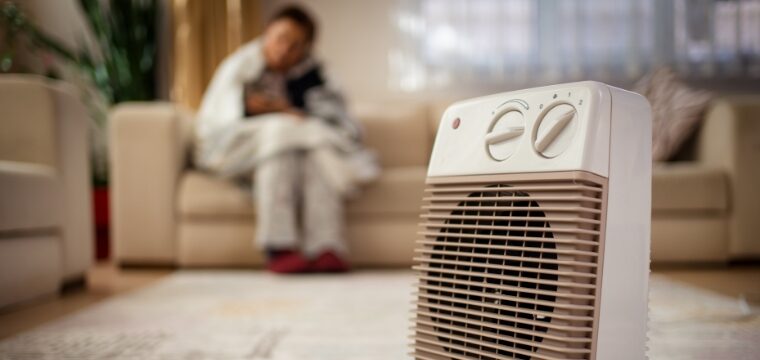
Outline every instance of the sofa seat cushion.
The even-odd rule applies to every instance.
[[[423,166],[384,168],[379,178],[371,184],[366,185],[357,196],[351,199],[347,206],[347,212],[349,216],[394,216],[398,215],[415,216],[419,213],[427,169]],[[251,191],[240,185],[230,181],[221,179],[210,174],[193,170],[185,173],[182,177],[179,189],[178,210],[182,217],[191,218],[251,218],[254,214]]]
[[[396,167],[383,169],[381,175],[377,180],[363,188],[357,196],[349,201],[347,212],[349,216],[411,216],[415,217],[419,214],[422,203],[423,192],[425,187],[426,166],[410,166],[408,167]]]
[[[45,165],[7,161],[0,161],[0,231],[21,232],[33,231],[38,234],[42,232],[49,233],[57,232],[63,223],[61,208],[62,198],[62,185],[58,179],[55,169]]]
[[[652,206],[653,212],[725,212],[728,208],[728,185],[726,174],[720,169],[706,167],[693,163],[665,163],[654,165],[653,172],[652,197]]]
[[[242,217],[249,218],[253,217],[252,197],[251,192],[239,184],[219,178],[209,173],[193,170],[185,172],[181,179],[179,190],[178,211],[182,217],[201,218],[217,218]]]

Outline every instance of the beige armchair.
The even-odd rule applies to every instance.
[[[88,114],[78,99],[75,90],[59,83],[35,76],[3,75],[0,79],[0,203],[0,308],[42,296],[53,294],[65,283],[82,281],[93,256],[88,147]]]

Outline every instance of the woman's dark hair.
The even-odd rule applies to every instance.
[[[269,21],[269,24],[282,19],[287,19],[293,21],[303,29],[309,42],[313,42],[315,40],[317,31],[317,26],[313,17],[305,10],[303,8],[296,5],[289,5],[282,8],[271,17]]]

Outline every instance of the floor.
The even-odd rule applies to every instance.
[[[123,270],[109,263],[101,263],[94,266],[87,275],[87,281],[88,285],[86,289],[76,289],[58,297],[41,299],[37,301],[17,308],[7,309],[0,313],[0,340],[13,335],[33,328],[44,323],[57,319],[119,294],[146,286],[171,273],[172,269],[135,269]]]
[[[744,296],[753,302],[760,302],[760,264],[749,265],[726,267],[707,267],[707,266],[692,268],[682,267],[670,267],[660,268],[656,267],[652,272],[662,275],[664,275],[673,280],[685,283],[724,295],[732,297],[740,297]]]
[[[174,271],[170,269],[121,269],[109,263],[102,263],[97,265],[88,273],[88,289],[76,290],[58,297],[45,299],[14,309],[8,309],[0,313],[0,340],[31,329],[42,324],[65,316],[114,296],[149,285]],[[760,302],[760,265],[747,265],[745,266],[719,267],[673,268],[655,268],[654,273],[666,276],[671,279],[714,292],[733,297],[744,297],[753,302]]]

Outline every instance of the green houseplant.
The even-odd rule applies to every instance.
[[[58,59],[59,67],[51,67],[45,70],[46,75],[57,78],[61,77],[80,86],[83,100],[90,109],[95,125],[94,146],[105,141],[103,137],[108,107],[124,101],[143,101],[156,99],[155,81],[157,50],[157,28],[159,5],[157,0],[112,0],[105,2],[98,0],[79,0],[79,5],[95,43],[87,47],[83,36],[78,47],[74,49],[68,47],[53,35],[46,33],[26,15],[22,8],[14,1],[5,1],[0,10],[0,23],[5,37],[6,49],[0,56],[0,70],[6,72],[21,68],[14,64],[19,49],[25,48],[43,62],[50,58]],[[93,180],[96,185],[107,185],[107,173],[104,164],[104,149],[95,148],[94,154],[103,158],[93,163]],[[68,76],[60,76],[58,70],[62,68]]]

